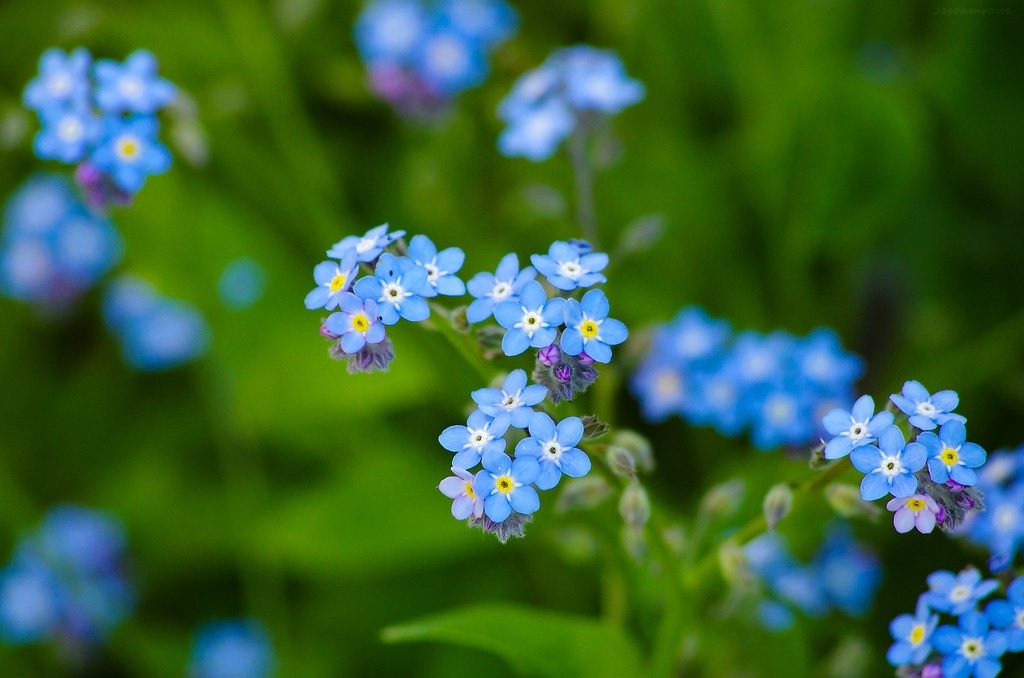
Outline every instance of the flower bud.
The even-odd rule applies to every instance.
[[[718,549],[718,560],[723,579],[728,583],[734,586],[748,588],[753,585],[755,578],[751,570],[747,556],[742,547],[732,541],[727,541]]]
[[[874,520],[880,514],[880,508],[873,503],[863,500],[859,490],[856,486],[840,483],[832,483],[825,488],[824,495],[829,504],[838,515],[847,518],[855,518],[859,517]]]
[[[615,432],[612,441],[612,445],[618,445],[628,450],[633,458],[636,465],[639,469],[645,472],[651,472],[655,467],[653,454],[650,442],[643,436],[636,432],[628,429],[620,429]]]
[[[766,495],[763,502],[763,509],[769,530],[774,530],[778,523],[790,512],[793,502],[793,494],[792,487],[786,483],[780,483],[771,488]]]
[[[556,344],[552,344],[547,347],[540,349],[537,355],[537,360],[546,367],[551,367],[558,363],[561,356],[560,350]]]
[[[453,326],[458,332],[463,333],[468,332],[470,325],[466,316],[466,306],[459,306],[451,311],[450,318]]]
[[[717,485],[709,489],[702,499],[700,505],[700,512],[703,517],[713,519],[727,516],[736,510],[742,501],[745,490],[745,483],[737,477],[726,482]]]
[[[636,468],[634,460],[628,449],[618,445],[609,445],[606,454],[606,460],[608,465],[614,474],[619,477],[636,479]]]
[[[556,511],[562,513],[575,509],[588,509],[595,506],[611,494],[611,488],[606,480],[596,475],[589,475],[582,478],[574,479],[571,483],[567,483],[565,488],[560,494],[556,503]]]
[[[593,440],[602,437],[610,431],[611,427],[605,422],[601,420],[596,415],[585,415],[581,418],[584,426],[583,440]]]
[[[634,480],[625,489],[619,503],[619,512],[627,525],[635,530],[641,530],[646,523],[650,516],[650,503],[646,492],[640,483]]]

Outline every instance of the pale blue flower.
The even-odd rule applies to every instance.
[[[385,339],[385,327],[379,320],[377,314],[377,303],[371,299],[364,300],[351,293],[346,292],[341,294],[338,300],[338,306],[340,310],[328,316],[324,324],[330,333],[341,338],[341,349],[348,354],[355,354],[367,344],[378,344]]]
[[[827,432],[834,436],[826,445],[824,453],[827,459],[837,459],[847,455],[853,448],[872,443],[883,430],[893,423],[894,418],[891,413],[884,411],[874,414],[874,400],[868,395],[863,395],[855,402],[851,411],[833,409],[823,419],[823,424]]]
[[[966,442],[966,427],[960,420],[950,419],[939,430],[938,435],[929,431],[919,434],[917,441],[926,448],[928,455],[928,469],[933,482],[944,483],[950,479],[961,485],[971,486],[976,484],[978,479],[975,469],[984,464],[987,456],[985,450],[975,443]]]
[[[610,346],[619,344],[626,340],[629,332],[623,323],[613,318],[608,318],[609,304],[604,292],[598,289],[587,291],[580,302],[571,298],[566,301],[564,311],[565,328],[561,337],[561,349],[567,354],[575,356],[585,353],[597,362],[606,363],[610,361],[612,352]]]
[[[488,451],[482,459],[483,469],[475,476],[473,488],[477,495],[484,499],[484,510],[487,517],[494,522],[502,522],[510,516],[513,510],[520,514],[530,515],[538,509],[540,504],[536,489],[530,485],[538,476],[540,470],[537,461],[531,457],[516,458],[514,461],[502,452]]]
[[[94,69],[97,83],[95,95],[96,105],[105,113],[117,114],[122,113],[153,114],[173,101],[177,93],[173,84],[157,76],[157,62],[153,54],[145,50],[137,50],[128,56],[122,64],[109,60],[97,60]]]
[[[315,267],[313,273],[317,286],[306,295],[304,302],[306,308],[311,310],[320,309],[332,310],[338,307],[342,295],[347,292],[352,285],[358,271],[354,251],[350,250],[345,253],[340,262],[332,261],[323,261]]]
[[[189,665],[189,678],[267,678],[273,674],[274,658],[268,635],[262,624],[249,620],[209,622],[203,625],[197,633],[192,650]]]
[[[468,292],[476,298],[468,307],[466,311],[467,320],[471,323],[481,322],[492,315],[496,304],[505,301],[517,301],[523,286],[535,279],[536,271],[529,265],[520,271],[517,254],[511,252],[502,258],[494,274],[484,272],[474,275],[467,283]]]
[[[921,430],[931,430],[952,420],[966,423],[966,418],[960,415],[951,413],[959,404],[959,398],[957,392],[950,390],[942,390],[931,396],[919,381],[906,381],[900,394],[892,394],[889,399],[902,411],[908,415],[910,424]]]
[[[129,193],[136,193],[141,189],[149,175],[162,173],[168,170],[171,164],[171,153],[157,139],[158,123],[155,117],[144,116],[123,118],[107,116],[102,139],[93,150],[90,160],[94,166],[111,177],[118,187]]]
[[[526,428],[534,411],[532,407],[543,401],[548,389],[540,384],[527,385],[527,375],[523,369],[515,369],[507,375],[500,388],[485,388],[472,391],[472,397],[483,412],[491,416],[505,414],[509,415],[511,427]]]
[[[364,299],[372,299],[377,302],[380,320],[386,325],[392,325],[398,322],[399,318],[415,322],[425,320],[430,314],[429,306],[422,296],[429,286],[426,269],[418,265],[407,257],[398,258],[388,253],[382,253],[378,260],[374,276],[367,276],[356,281],[353,289],[356,295]]]
[[[547,490],[557,486],[562,475],[577,478],[586,475],[591,469],[591,461],[585,453],[576,447],[582,439],[584,428],[581,418],[572,416],[564,419],[556,425],[548,414],[541,412],[534,412],[529,421],[529,436],[520,441],[515,448],[516,458],[531,457],[537,459],[539,466],[539,473],[534,484],[541,490]]]
[[[455,275],[462,267],[465,257],[463,250],[457,247],[450,247],[438,252],[432,241],[426,235],[415,235],[409,242],[408,254],[411,259],[426,270],[428,286],[423,293],[423,297],[433,297],[438,295],[459,296],[466,294],[466,287],[462,280]]]
[[[861,497],[866,501],[872,501],[891,493],[895,497],[909,497],[916,491],[918,483],[914,473],[924,467],[928,455],[924,446],[916,442],[906,444],[901,430],[896,425],[891,425],[880,432],[876,445],[867,445],[854,448],[850,454],[851,461],[858,470],[866,474],[860,485]]]
[[[451,465],[468,470],[477,465],[487,452],[503,452],[507,443],[503,437],[510,424],[510,416],[503,414],[493,417],[480,410],[476,410],[468,416],[467,425],[456,425],[447,427],[438,437],[439,442],[445,449],[456,453]]]
[[[78,162],[85,156],[99,137],[102,127],[99,120],[86,105],[45,108],[39,113],[42,125],[34,140],[34,151],[39,158],[59,161],[64,163],[71,164]]]
[[[570,243],[556,240],[550,247],[547,255],[531,255],[531,261],[538,272],[545,276],[550,284],[560,290],[569,291],[606,282],[606,277],[599,272],[607,266],[609,259],[606,253],[586,253],[581,255],[580,251]]]
[[[365,263],[371,262],[379,256],[387,246],[401,238],[405,234],[404,230],[388,232],[390,226],[386,223],[370,229],[362,236],[347,236],[327,250],[327,256],[341,261],[350,250],[354,250],[357,262]]]
[[[978,569],[968,566],[957,574],[944,570],[935,571],[927,577],[929,591],[925,594],[928,603],[934,610],[958,616],[974,609],[979,602],[998,588],[998,582],[994,579],[982,580],[982,576]]]
[[[549,300],[542,286],[537,281],[529,281],[523,288],[518,301],[503,301],[495,306],[494,315],[499,324],[507,330],[502,341],[502,351],[509,356],[519,355],[530,347],[543,348],[552,344],[557,336],[557,328],[563,324],[565,300],[559,297]]]
[[[40,113],[47,109],[87,105],[91,85],[88,73],[91,57],[90,53],[85,48],[78,48],[67,54],[56,48],[50,48],[40,58],[38,76],[28,84],[24,92],[23,101],[26,107]]]
[[[903,614],[893,619],[889,626],[891,635],[895,641],[890,647],[886,656],[891,665],[897,667],[910,664],[918,665],[924,662],[931,652],[930,639],[938,624],[939,616],[931,612],[927,602],[926,596],[920,596],[916,608],[915,615]]]

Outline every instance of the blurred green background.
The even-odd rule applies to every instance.
[[[313,0],[103,3],[14,1],[0,4],[0,196],[7,196],[37,169],[64,170],[32,157],[35,117],[20,108],[20,94],[45,48],[87,46],[95,56],[120,59],[141,46],[156,53],[162,74],[194,98],[208,149],[207,162],[188,162],[179,150],[170,173],[150,179],[133,207],[113,213],[127,249],[119,269],[145,277],[164,293],[199,305],[212,330],[208,357],[167,374],[130,372],[100,319],[96,291],[60,323],[0,298],[0,560],[54,503],[74,502],[111,512],[127,526],[139,605],[89,670],[96,675],[181,675],[196,626],[210,617],[256,616],[269,626],[282,676],[452,675],[468,669],[509,676],[509,663],[481,650],[430,644],[381,644],[381,628],[464,605],[497,601],[608,620],[614,574],[648,581],[614,546],[619,520],[612,501],[591,514],[557,514],[549,497],[523,539],[503,545],[454,521],[436,487],[450,461],[435,439],[444,427],[462,420],[470,391],[483,385],[439,335],[402,323],[393,333],[397,356],[388,375],[351,375],[327,357],[316,315],[301,304],[327,246],[383,222],[467,251],[463,277],[493,269],[504,252],[542,253],[554,238],[573,238],[571,169],[564,155],[540,164],[498,155],[496,106],[515,79],[558,47],[584,42],[618,51],[630,75],[646,84],[648,97],[613,120],[618,141],[605,149],[597,180],[598,221],[605,250],[637,219],[659,219],[665,228],[657,247],[616,263],[606,289],[616,316],[637,331],[693,303],[745,330],[806,332],[828,325],[869,365],[859,389],[882,400],[908,379],[959,391],[971,438],[989,450],[1024,442],[1024,162],[1024,6],[1013,0],[968,1],[734,0],[518,2],[520,33],[498,50],[488,82],[459,98],[449,115],[432,124],[405,122],[369,94],[350,34],[361,5]],[[911,609],[929,571],[984,563],[984,554],[937,535],[894,535],[885,516],[856,530],[882,554],[887,576],[871,617],[831,623],[827,635],[813,622],[776,637],[748,625],[707,627],[712,643],[695,640],[697,675],[801,675],[857,666],[834,660],[836,634],[862,643],[863,675],[883,675],[888,619]],[[614,418],[651,436],[660,467],[650,482],[656,502],[686,518],[710,483],[739,475],[751,484],[745,515],[757,514],[761,490],[778,481],[807,477],[806,465],[684,424],[645,425],[624,389]],[[241,255],[257,260],[267,272],[266,294],[248,310],[227,310],[215,292],[223,267]],[[0,674],[16,676],[60,674],[60,663],[50,649],[0,647]],[[814,550],[823,504],[800,509],[783,530]],[[948,15],[937,10],[952,7],[1013,9],[997,16]],[[654,617],[631,620],[642,651]]]

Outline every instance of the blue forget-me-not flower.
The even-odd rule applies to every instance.
[[[582,439],[584,428],[581,418],[575,417],[567,417],[556,424],[548,414],[541,412],[534,412],[529,423],[529,436],[518,443],[515,449],[516,458],[531,457],[539,462],[539,473],[535,482],[538,489],[547,490],[557,486],[563,474],[575,478],[585,476],[591,469],[590,459],[584,452],[576,447]]]

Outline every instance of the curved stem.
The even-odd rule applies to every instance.
[[[804,483],[794,491],[793,502],[794,507],[805,497],[817,491],[840,476],[852,466],[848,456],[837,461]],[[698,586],[705,578],[717,570],[718,560],[718,548],[705,555],[689,573],[686,579],[686,588],[691,590]],[[752,540],[768,529],[766,517],[762,514],[752,519],[736,532],[729,536],[726,540],[741,546]]]
[[[584,120],[580,120],[570,138],[568,150],[574,177],[576,193],[576,214],[578,224],[585,239],[596,249],[598,248],[598,234],[595,205],[593,179],[593,172],[589,159],[587,150],[588,126]]]

